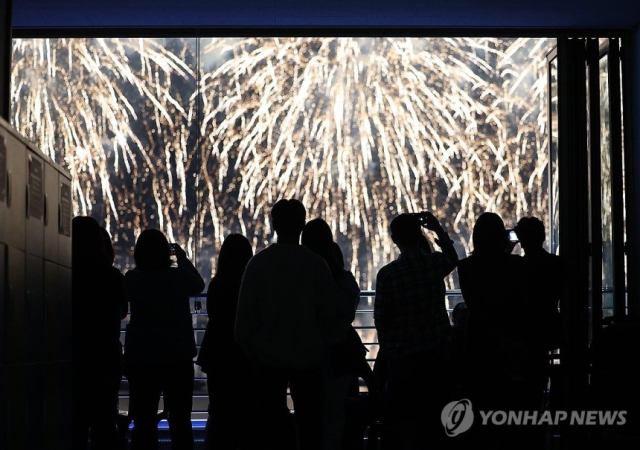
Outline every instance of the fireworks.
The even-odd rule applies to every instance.
[[[23,40],[14,42],[13,92],[14,126],[73,172],[77,213],[90,213],[106,220],[122,244],[117,250],[128,252],[135,236],[147,226],[156,226],[197,253],[202,275],[211,273],[213,260],[225,235],[242,231],[260,250],[274,236],[268,218],[269,207],[280,197],[297,197],[307,205],[309,218],[322,217],[331,225],[362,288],[373,286],[376,269],[396,256],[388,232],[389,221],[398,213],[430,210],[447,222],[454,238],[468,251],[471,229],[477,216],[485,210],[497,211],[509,222],[527,214],[546,218],[547,199],[546,174],[547,155],[545,50],[553,43],[543,39],[267,38],[202,39],[202,52],[197,56],[195,40]],[[121,266],[126,264],[127,253],[121,255]]]
[[[74,205],[76,214],[92,215],[99,219],[115,237],[120,264],[125,265],[135,238],[147,226],[156,226],[163,229],[172,241],[183,237],[183,230],[190,223],[181,216],[194,205],[188,205],[188,184],[185,175],[190,167],[188,117],[190,104],[182,99],[180,89],[175,89],[181,80],[193,80],[195,76],[188,59],[171,50],[185,46],[181,40],[117,39],[14,40],[12,71],[12,122],[17,129],[53,159],[73,174]]]

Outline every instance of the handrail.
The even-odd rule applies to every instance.
[[[373,330],[374,334],[367,334],[376,340],[369,342],[362,342],[370,348],[378,346],[376,329],[374,325],[354,325],[354,329],[366,331]],[[449,289],[445,291],[445,298],[463,298],[460,289]],[[375,290],[364,290],[360,292],[360,298],[365,298],[369,300],[375,296]],[[367,308],[360,308],[355,311],[359,314],[373,314],[374,310],[371,307]],[[206,298],[207,292],[203,292],[190,298],[191,303],[197,299]],[[206,318],[209,314],[205,311],[196,312],[192,310],[192,316],[201,315]],[[194,392],[193,399],[203,399],[208,398],[206,395]],[[206,410],[194,409],[191,414],[206,414]],[[194,327],[194,332],[203,333],[207,328],[199,327]],[[207,378],[196,376],[194,380],[202,384]],[[560,360],[560,354],[550,355],[550,360]],[[119,396],[122,400],[128,398],[128,394],[123,394]],[[373,362],[377,358],[367,358],[368,361]],[[452,309],[448,308],[447,310],[450,314]],[[120,333],[125,333],[123,328]],[[195,345],[199,349],[201,345]],[[194,408],[196,407],[194,402]]]

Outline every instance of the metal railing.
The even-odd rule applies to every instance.
[[[353,325],[360,335],[363,343],[368,349],[367,359],[370,364],[374,364],[378,353],[379,345],[373,315],[374,309],[375,290],[366,290],[360,292],[360,299]],[[207,377],[196,364],[195,371],[192,418],[194,428],[203,428],[206,422],[208,404]],[[199,352],[208,321],[208,312],[205,292],[201,294],[190,298],[190,303],[197,350]],[[451,314],[456,304],[463,302],[461,290],[446,290],[445,298],[448,313],[451,321]],[[126,413],[128,409],[129,399],[128,380],[123,378],[119,395],[121,413]],[[560,364],[560,353],[556,351],[549,355],[551,363]],[[128,318],[121,323],[121,341],[124,345],[125,329]],[[603,294],[610,294],[612,289],[604,287]],[[196,310],[196,301],[200,301],[201,309]],[[166,423],[161,423],[159,427],[166,427]],[[162,399],[159,408],[163,409]],[[603,308],[604,312],[610,308]]]
[[[372,366],[375,361],[379,347],[373,316],[373,305],[376,291],[366,290],[360,292],[360,300],[353,325],[358,332],[364,344],[368,350],[367,359]],[[207,417],[208,399],[208,394],[205,375],[196,364],[195,369],[192,417],[195,426],[200,426]],[[208,321],[208,311],[206,301],[206,292],[190,298],[191,310],[197,350],[199,352]],[[129,387],[127,378],[123,378],[119,395],[121,413],[129,410]],[[446,290],[447,309],[450,315],[456,304],[462,301],[462,296],[460,290]],[[129,318],[122,321],[120,341],[124,344],[125,328]],[[196,301],[201,301],[201,308],[198,312],[195,307]],[[162,402],[159,409],[163,409]]]

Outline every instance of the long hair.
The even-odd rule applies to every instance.
[[[474,249],[473,254],[478,255],[495,254],[502,253],[508,244],[508,234],[505,228],[503,220],[495,213],[486,212],[479,216],[474,227],[472,237]]]
[[[232,234],[226,237],[220,249],[217,264],[216,273],[214,279],[220,283],[230,283],[239,284],[242,278],[247,265],[253,255],[253,251],[251,245],[246,237],[241,234]]]
[[[114,265],[116,254],[115,256],[115,251],[112,244],[111,237],[107,230],[103,227],[100,226],[103,239],[104,249],[105,253],[108,258],[110,265]]]
[[[323,219],[318,218],[308,222],[304,227],[302,234],[301,243],[306,247],[323,258],[329,267],[335,279],[339,275],[342,270],[337,261],[334,254],[334,245],[333,236],[330,227]]]
[[[97,221],[91,217],[85,216],[78,216],[72,219],[72,262],[74,270],[85,270],[100,267],[104,267],[109,266],[109,257],[105,249],[104,239],[102,233],[101,228]]]
[[[154,229],[142,231],[137,241],[134,250],[134,259],[137,268],[143,270],[162,270],[168,268],[171,264],[169,244],[165,236],[161,231]]]
[[[335,242],[333,242],[333,256],[336,262],[340,268],[344,269],[345,267],[344,256],[342,250],[339,245]]]

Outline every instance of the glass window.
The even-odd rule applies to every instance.
[[[74,213],[91,215],[103,222],[114,237],[118,266],[124,270],[133,266],[132,252],[136,237],[144,228],[161,228],[171,240],[185,246],[206,279],[214,273],[217,250],[226,235],[236,232],[246,234],[259,251],[275,238],[268,216],[270,206],[281,197],[299,197],[308,207],[308,216],[327,219],[362,289],[374,288],[376,271],[398,255],[389,235],[389,221],[398,213],[431,210],[446,224],[462,257],[472,250],[471,232],[476,219],[484,211],[498,212],[510,228],[523,216],[537,216],[548,223],[549,214],[546,52],[556,44],[554,39],[454,38],[249,38],[73,39],[14,39],[12,75],[13,125],[74,175]],[[557,249],[556,221],[549,239]],[[447,284],[456,288],[455,276]]]

